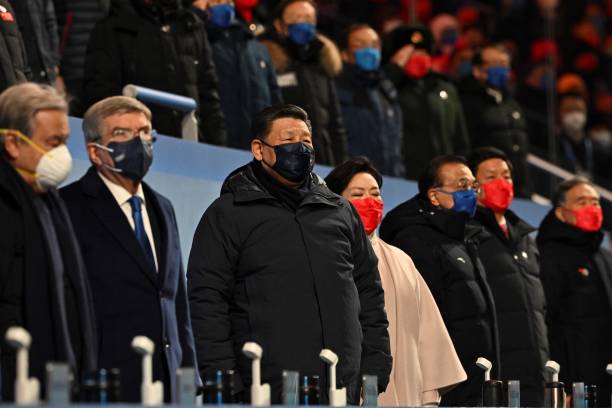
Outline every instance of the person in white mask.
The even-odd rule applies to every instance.
[[[97,351],[93,312],[89,287],[74,232],[64,204],[55,189],[68,175],[72,167],[72,159],[65,143],[69,135],[67,100],[51,87],[32,83],[23,83],[9,88],[0,95],[0,227],[0,344],[0,355],[2,400],[10,402],[13,398],[15,375],[15,356],[4,340],[5,331],[12,326],[22,326],[32,335],[29,375],[38,378],[44,398],[45,364],[50,361],[68,363],[75,379],[80,379],[82,371],[94,369]]]
[[[559,101],[559,151],[558,158],[561,166],[571,172],[595,182],[607,184],[602,178],[607,178],[609,167],[607,161],[606,152],[599,148],[587,134],[587,114],[588,108],[587,103],[581,95],[572,93],[560,94]]]

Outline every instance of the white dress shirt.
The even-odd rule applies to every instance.
[[[132,213],[132,207],[128,200],[133,196],[125,188],[110,181],[98,172],[98,174],[117,202],[117,203],[125,215],[132,229],[135,230],[135,224]],[[137,191],[135,195],[141,198],[142,202],[141,209],[144,228],[152,250],[155,264],[156,272],[158,269],[158,264],[156,250],[151,225],[146,206],[145,198],[141,184],[139,184]]]

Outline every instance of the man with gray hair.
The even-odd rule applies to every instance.
[[[90,107],[84,116],[83,127],[88,155],[92,166],[81,179],[61,190],[76,229],[91,284],[100,340],[99,367],[108,369],[119,368],[121,377],[120,402],[139,402],[142,373],[140,358],[131,348],[133,336],[144,335],[155,343],[153,359],[153,379],[164,382],[165,401],[176,402],[176,370],[182,366],[193,366],[195,357],[177,225],[172,204],[142,181],[152,162],[154,137],[151,125],[151,111],[136,99],[120,96],[105,98]]]
[[[30,83],[24,83],[9,88],[0,95],[0,257],[0,359],[2,385],[2,399],[10,401],[13,397],[16,364],[14,351],[3,340],[8,327],[19,326],[25,328],[32,337],[30,352],[30,375],[39,379],[44,397],[45,364],[49,361],[68,362],[77,381],[82,371],[94,369],[97,350],[93,311],[89,288],[77,241],[65,206],[55,189],[71,171],[72,160],[65,143],[69,134],[66,100],[51,87]]]

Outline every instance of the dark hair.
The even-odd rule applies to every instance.
[[[363,23],[357,23],[349,26],[344,30],[342,35],[339,39],[338,44],[341,50],[347,50],[349,47],[349,38],[352,33],[359,30],[364,29],[373,29],[369,24]]]
[[[315,1],[311,0],[282,0],[274,9],[274,13],[273,15],[274,19],[278,19],[282,20],[282,17],[283,13],[288,6],[294,3],[299,2],[306,2],[310,4],[315,8],[315,12],[318,12],[318,7]]]
[[[504,45],[500,44],[490,44],[476,49],[472,58],[472,64],[475,66],[483,66],[483,54],[486,49],[496,49],[510,56],[510,52]]]
[[[293,118],[303,121],[312,133],[312,126],[310,120],[306,111],[298,106],[290,104],[283,104],[268,107],[256,114],[253,119],[251,126],[251,135],[252,139],[260,139],[265,140],[272,128],[273,122],[278,119],[285,118]]]
[[[436,157],[431,160],[425,170],[421,174],[418,181],[419,196],[426,197],[428,190],[433,187],[437,187],[442,184],[438,174],[441,167],[448,164],[459,163],[467,166],[468,164],[464,156],[457,155],[444,155]]]
[[[572,189],[577,186],[582,184],[586,184],[592,187],[595,185],[585,178],[581,177],[576,177],[571,179],[561,182],[557,187],[553,195],[552,200],[554,208],[559,207],[565,202],[567,193]]]
[[[336,167],[331,171],[325,179],[326,184],[331,191],[337,194],[341,195],[355,175],[359,173],[365,172],[370,174],[374,177],[378,184],[379,188],[381,188],[383,183],[383,179],[379,171],[375,168],[367,157],[363,156],[355,156]]]
[[[505,161],[509,168],[512,173],[513,167],[507,155],[501,150],[497,148],[490,146],[485,146],[487,147],[482,147],[472,150],[468,156],[468,160],[469,166],[475,177],[478,167],[481,163],[487,160],[496,158]]]

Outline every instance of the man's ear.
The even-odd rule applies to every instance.
[[[95,146],[92,144],[87,144],[86,148],[87,152],[89,158],[91,163],[98,166],[102,164],[102,161],[98,154],[99,149]]]
[[[440,204],[437,198],[436,192],[435,189],[431,188],[427,191],[427,196],[431,204],[437,207],[441,205]]]
[[[251,142],[251,151],[253,155],[256,160],[261,161],[263,158],[263,143],[258,139],[253,139]]]
[[[560,221],[565,223],[566,221],[566,220],[563,213],[563,209],[560,207],[556,207],[554,211],[555,215]]]
[[[18,159],[19,155],[19,149],[18,147],[19,141],[17,136],[8,132],[4,137],[3,146],[4,146],[4,150],[6,154],[11,161]]]
[[[284,33],[282,29],[283,27],[283,25],[280,19],[276,18],[273,22],[273,25],[278,34],[280,34],[284,35]]]

